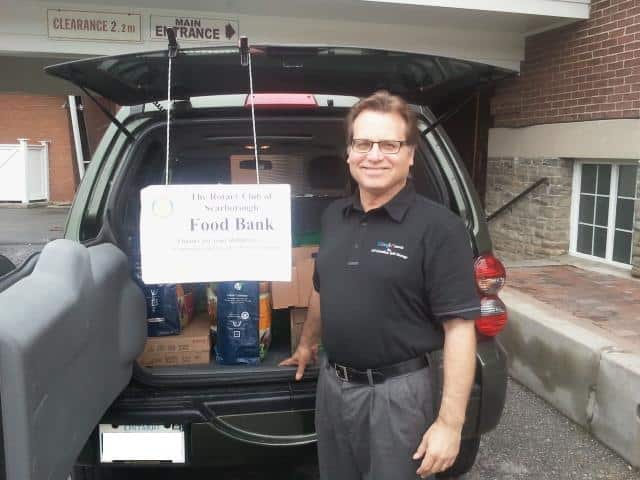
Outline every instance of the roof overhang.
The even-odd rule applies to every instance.
[[[150,38],[150,18],[154,16],[230,19],[237,23],[240,34],[248,36],[251,44],[303,45],[340,45],[442,56],[486,64],[517,71],[524,54],[524,41],[526,36],[585,18],[589,16],[589,0],[420,0],[322,0],[272,0],[265,2],[250,0],[181,0],[178,11],[174,0],[108,0],[98,5],[79,0],[67,0],[64,4],[51,0],[32,2],[8,0],[9,4],[0,18],[0,56],[3,65],[25,68],[30,72],[40,66],[67,59],[150,51],[165,48],[164,43]],[[58,9],[128,13],[141,16],[141,35],[139,41],[125,42],[86,40],[65,40],[50,38],[47,25],[47,10]],[[25,79],[24,70],[5,68],[0,81],[0,91],[21,90],[71,94],[73,90],[42,75]],[[207,45],[190,42],[182,47],[194,47]]]

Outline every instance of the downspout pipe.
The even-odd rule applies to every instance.
[[[68,98],[69,111],[72,125],[72,127],[77,166],[80,180],[83,178],[85,171],[84,155],[83,153],[78,114],[76,97],[71,95]]]

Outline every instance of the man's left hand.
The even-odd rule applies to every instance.
[[[422,458],[422,462],[416,473],[422,478],[429,476],[447,469],[453,464],[459,452],[461,439],[461,427],[451,426],[445,423],[442,419],[438,418],[426,432],[423,436],[422,440],[413,456],[414,461]]]

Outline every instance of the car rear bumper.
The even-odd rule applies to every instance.
[[[505,405],[508,376],[507,357],[504,349],[497,340],[492,340],[487,342],[481,342],[478,346],[478,353],[477,358],[483,367],[478,369],[481,373],[482,393],[480,401],[480,411],[477,422],[477,431],[479,435],[495,429],[499,422]]]
[[[224,467],[247,465],[265,465],[291,458],[291,463],[297,458],[305,464],[307,458],[315,453],[315,437],[313,425],[313,410],[294,411],[225,416],[223,419],[234,424],[239,431],[244,430],[254,438],[259,437],[261,431],[266,439],[275,438],[308,439],[306,441],[278,447],[267,443],[261,445],[256,442],[248,442],[240,436],[230,436],[210,422],[196,422],[185,424],[185,442],[186,462],[184,466],[195,467],[203,467],[207,466]],[[95,465],[100,464],[99,439],[97,429],[91,436],[78,459],[78,465]],[[109,464],[114,467],[135,465],[135,462]],[[140,462],[140,466],[160,465],[158,462]]]
[[[228,466],[266,462],[269,458],[301,457],[314,450],[314,428],[315,380],[298,383],[282,384],[253,388],[241,387],[211,390],[187,390],[180,392],[159,389],[151,391],[134,385],[116,401],[102,419],[100,423],[123,424],[180,424],[186,427],[186,461],[188,466]],[[499,421],[505,402],[507,378],[506,354],[497,341],[490,339],[479,343],[477,351],[478,370],[468,406],[463,438],[474,438],[495,428]],[[79,459],[79,465],[93,465],[99,463],[98,434],[96,430],[87,443]],[[436,413],[440,402],[442,379],[442,352],[435,352],[431,357],[436,393],[433,406]]]
[[[190,466],[231,466],[265,461],[272,457],[277,458],[303,455],[315,449],[314,409],[316,381],[310,380],[294,385],[286,384],[243,386],[209,389],[193,389],[178,391],[174,389],[151,389],[132,384],[129,389],[118,398],[101,419],[101,423],[123,425],[179,424],[185,427],[185,442],[186,464]],[[97,427],[87,442],[78,460],[79,465],[94,465],[100,463],[99,436]]]

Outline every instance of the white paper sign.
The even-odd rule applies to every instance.
[[[63,39],[78,39],[141,42],[141,14],[104,12],[80,11],[69,10],[49,9],[47,13],[48,21],[48,38]]]
[[[237,43],[239,34],[239,26],[237,20],[194,17],[172,17],[152,15],[150,18],[150,40],[158,40],[167,41],[166,32],[166,27],[173,27],[176,33],[176,37],[178,42],[221,43]]]
[[[155,284],[242,280],[247,281],[291,281],[291,206],[289,185],[154,185],[141,190],[140,240],[142,279],[147,284]]]

